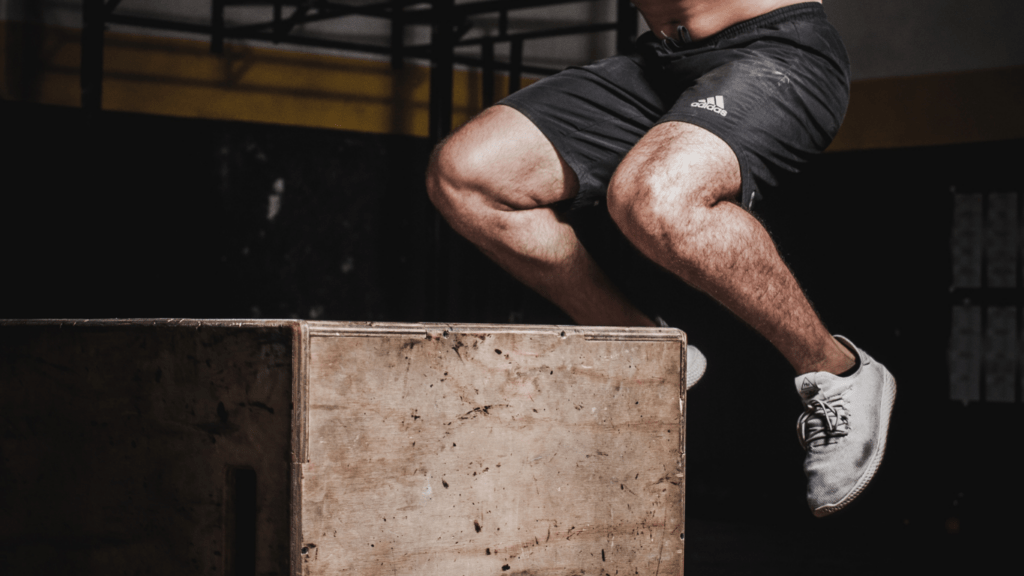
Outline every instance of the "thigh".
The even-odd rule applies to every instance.
[[[503,100],[499,104],[515,108],[535,124],[575,174],[579,183],[579,192],[574,205],[588,205],[604,196],[611,176],[622,159],[666,111],[663,101],[651,86],[640,64],[633,58],[617,56],[583,67],[571,68],[537,82]]]
[[[843,70],[808,50],[779,42],[766,40],[725,52],[733,59],[701,76],[684,90],[659,122],[683,122],[699,126],[716,135],[731,147],[739,162],[742,178],[742,205],[748,209],[763,190],[777,188],[784,175],[798,172],[806,162],[826,148],[837,132],[844,115],[848,98],[848,82]]]

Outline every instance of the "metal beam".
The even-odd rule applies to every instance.
[[[159,29],[163,29],[206,34],[213,34],[215,30],[213,26],[185,23],[144,17],[115,15],[108,17],[107,22],[112,23]],[[283,42],[293,44],[381,54],[390,54],[390,47],[364,44],[328,39],[290,35]],[[244,34],[235,34],[232,29],[226,29],[223,34],[223,38],[240,38],[270,41],[274,40],[274,32],[255,32]]]
[[[393,1],[391,8],[392,15],[390,36],[391,44],[391,65],[393,69],[399,69],[403,67],[404,63],[405,26],[403,16],[403,3],[399,1]]]
[[[434,0],[434,13],[437,17],[433,24],[431,40],[430,117],[430,138],[435,144],[447,136],[451,129],[453,69],[454,59],[454,33],[451,13],[455,0]]]
[[[562,69],[522,64],[518,67],[520,72],[545,76],[552,75],[561,71]],[[484,59],[467,56],[456,55],[453,59],[454,63],[475,67],[482,67],[484,64]],[[494,61],[492,64],[493,68],[497,70],[509,71],[513,68],[513,64],[509,62]]]
[[[456,5],[449,13],[452,18],[461,19],[476,14],[515,10],[557,5],[575,3],[584,3],[589,2],[593,0],[487,0],[483,1]],[[435,6],[431,8],[411,9],[407,11],[409,22],[429,23],[434,21],[438,0],[434,0]]]
[[[275,38],[275,44],[279,42],[281,37],[285,35],[282,19],[283,13],[282,1],[278,0],[273,1],[273,20],[272,27]]]
[[[509,94],[517,91],[521,88],[523,57],[523,39],[512,40],[510,51],[509,86]]]
[[[224,33],[224,16],[225,0],[212,0],[211,7],[211,52],[217,54],[223,53]]]
[[[564,27],[511,34],[500,34],[496,36],[484,36],[456,41],[454,46],[461,46],[482,45],[486,43],[502,42],[506,41],[510,42],[551,37],[610,31],[618,29],[618,24],[613,22]],[[407,51],[411,54],[427,54],[431,47],[430,45],[407,46]]]
[[[485,108],[494,104],[495,100],[495,76],[494,45],[494,41],[486,41],[481,45],[482,75],[482,103]]]
[[[82,108],[90,115],[97,115],[102,109],[102,90],[104,43],[104,34],[106,7],[103,0],[83,0],[83,26],[81,40],[81,70],[80,74],[81,100]]]
[[[617,0],[617,23],[616,50],[618,54],[631,54],[635,49],[635,41],[637,33],[637,12],[635,8],[629,0]]]

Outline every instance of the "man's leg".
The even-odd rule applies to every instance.
[[[599,268],[568,225],[550,207],[552,203],[573,198],[579,189],[576,176],[537,127],[518,111],[506,106],[496,106],[487,110],[451,136],[435,153],[428,172],[428,192],[433,203],[456,231],[478,246],[483,252],[519,280],[557,305],[578,323],[586,325],[652,326],[653,322],[625,299]]]
[[[895,396],[895,381],[886,368],[845,339],[842,345],[823,326],[761,224],[733,201],[740,192],[739,164],[730,146],[705,129],[675,121],[655,126],[628,154],[613,177],[608,192],[609,211],[629,239],[645,254],[692,285],[716,298],[772,342],[797,370],[796,387],[805,408],[797,423],[800,442],[807,452],[803,467],[808,479],[807,501],[815,516],[826,516],[848,506],[871,481],[884,455],[889,420]]]
[[[703,128],[680,122],[668,122],[655,126],[625,157],[611,181],[608,193],[608,209],[624,233],[645,255],[691,285],[709,294],[767,338],[787,359],[799,374],[817,371],[840,373],[855,365],[852,354],[829,334],[777,251],[766,229],[749,213],[736,203],[741,187],[739,164],[730,146]]]

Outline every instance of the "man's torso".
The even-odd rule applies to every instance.
[[[783,7],[810,1],[820,3],[822,0],[633,0],[635,4],[656,36],[660,38],[666,37],[675,39],[678,27],[683,25],[694,41],[710,36],[731,26]]]

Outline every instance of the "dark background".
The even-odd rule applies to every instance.
[[[1024,532],[1018,523],[1024,508],[1020,451],[1024,437],[1022,404],[961,403],[950,400],[947,353],[950,331],[950,239],[952,190],[1020,191],[1015,172],[1024,151],[1024,140],[971,145],[826,154],[755,208],[831,330],[848,336],[891,369],[900,384],[886,459],[869,490],[847,510],[824,520],[814,519],[805,505],[802,455],[793,427],[800,410],[789,367],[767,342],[714,303],[648,263],[621,238],[601,205],[572,216],[588,248],[640,307],[685,330],[710,360],[707,375],[689,395],[686,574],[830,574],[974,573],[1012,563]],[[570,323],[562,313],[518,284],[445,227],[427,201],[423,179],[430,143],[408,137],[108,113],[88,119],[78,110],[0,102],[3,179],[0,233],[4,254],[0,318],[190,317],[400,321]]]

